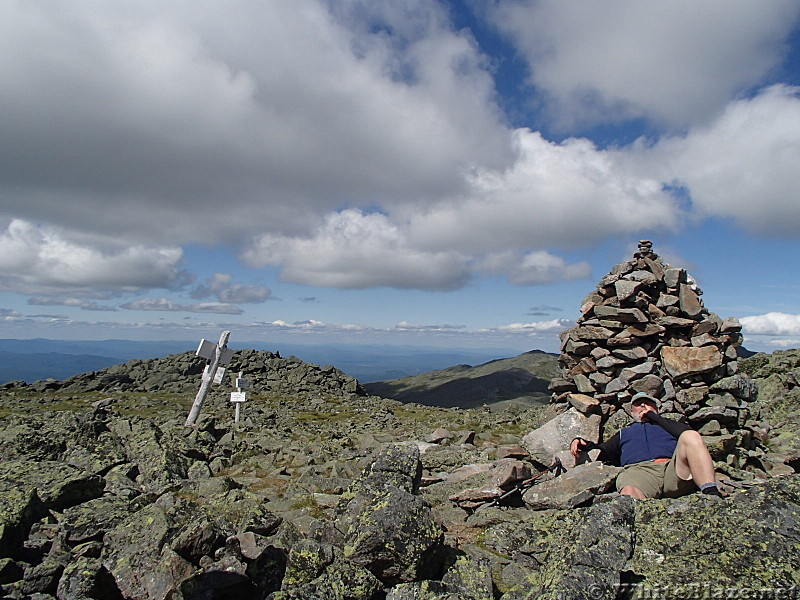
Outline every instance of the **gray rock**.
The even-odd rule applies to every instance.
[[[664,272],[664,279],[665,285],[669,288],[675,289],[686,280],[686,273],[684,269],[678,268],[667,268]]]
[[[47,508],[61,510],[98,497],[103,494],[104,484],[103,479],[99,476],[57,461],[7,461],[0,463],[0,485],[7,487],[18,487],[24,489],[35,489],[38,497]]]
[[[675,379],[679,379],[689,376],[709,372],[722,365],[722,355],[717,347],[712,346],[700,347],[676,347],[664,346],[661,351],[661,358],[668,373]]]
[[[517,564],[527,562],[536,568],[529,568],[523,580],[503,595],[502,600],[528,600],[533,598],[551,600],[585,600],[589,597],[604,600],[615,600],[619,590],[620,576],[634,547],[634,507],[631,498],[620,497],[613,501],[601,503],[587,509],[537,512],[523,522],[504,525],[488,529],[483,541],[489,549],[507,556],[514,556]]]
[[[422,467],[415,447],[390,446],[382,451],[360,477],[343,496],[342,503],[337,510],[335,526],[341,535],[345,559],[366,568],[385,584],[392,585],[426,578],[438,569],[442,556],[443,530],[434,522],[429,504],[414,493],[418,490]]]
[[[745,374],[739,374],[725,378],[713,383],[710,390],[717,391],[728,391],[738,398],[747,401],[751,401],[755,399],[758,391],[755,381]]]
[[[369,571],[347,559],[338,548],[311,540],[302,540],[293,546],[288,556],[285,575],[281,587],[281,591],[271,596],[274,600],[316,598],[328,600],[370,600],[383,586]]]
[[[605,493],[611,490],[618,474],[621,469],[598,462],[589,462],[569,470],[561,476],[532,487],[523,494],[523,500],[528,507],[537,510],[556,508],[573,508],[589,501],[596,495]]]
[[[529,432],[522,438],[522,444],[534,459],[546,465],[551,464],[555,455],[569,448],[571,442],[576,436],[591,440],[598,440],[601,417],[597,415],[586,416],[573,408],[549,421],[537,429]],[[564,466],[571,466],[574,462],[567,461]]]
[[[6,484],[0,480],[0,557],[12,557],[18,554],[23,542],[27,537],[33,523],[46,514],[47,508],[37,495],[34,487],[21,487],[15,484]]]

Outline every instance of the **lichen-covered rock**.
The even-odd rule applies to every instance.
[[[104,567],[113,577],[121,593],[128,598],[155,600],[164,600],[174,594],[184,580],[190,578],[195,571],[195,567],[188,561],[177,554],[168,544],[174,529],[166,510],[160,506],[152,504],[133,514],[128,518],[106,534],[102,562]]]
[[[103,493],[104,483],[101,477],[58,461],[7,461],[0,463],[0,486],[35,489],[38,497],[47,508],[61,510],[98,497]]]
[[[93,600],[99,598],[106,600],[122,600],[122,596],[113,579],[103,567],[101,562],[97,559],[83,557],[79,557],[66,566],[58,582],[56,590],[56,597],[60,600]]]
[[[602,503],[585,509],[539,512],[519,523],[510,523],[489,529],[484,539],[486,546],[494,551],[512,558],[520,565],[524,579],[503,595],[503,600],[584,600],[588,597],[599,599],[614,600],[617,596],[621,574],[632,551],[635,540],[633,500],[626,497],[620,497],[613,501]]]
[[[130,502],[126,499],[111,495],[99,497],[76,505],[65,510],[59,520],[67,542],[74,546],[83,543],[93,540],[100,540],[106,531],[115,527],[129,516],[131,509]]]
[[[632,556],[627,566],[642,587],[669,589],[673,586],[697,586],[701,589],[787,587],[800,585],[800,477],[793,476],[774,480],[765,485],[740,492],[725,500],[697,494],[672,501],[659,500],[637,503],[635,512],[636,542]]]
[[[280,591],[272,595],[272,600],[304,600],[312,598],[323,600],[371,600],[382,588],[382,583],[366,569],[347,559],[338,548],[311,540],[303,540],[294,545],[289,554],[286,571]]]
[[[383,450],[344,496],[334,526],[340,532],[345,558],[365,567],[383,582],[389,585],[429,578],[439,569],[443,539],[443,530],[433,519],[429,504],[415,493],[418,489],[421,472],[418,449],[413,446],[390,446]]]
[[[38,497],[33,487],[20,487],[16,485],[5,485],[0,480],[0,558],[16,556],[28,534],[33,523],[43,516],[46,512],[46,507]]]

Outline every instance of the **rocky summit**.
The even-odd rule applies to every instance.
[[[748,416],[732,430],[748,432],[749,445],[715,453],[715,467],[726,498],[694,494],[677,499],[635,501],[614,493],[615,468],[592,462],[561,472],[552,462],[563,430],[604,414],[602,405],[571,397],[547,406],[464,409],[430,407],[366,395],[358,383],[332,368],[310,365],[269,352],[242,351],[234,357],[231,371],[252,378],[240,423],[233,423],[229,380],[213,389],[195,426],[183,426],[205,362],[188,354],[135,362],[64,381],[8,384],[0,389],[0,598],[79,599],[461,600],[691,598],[791,598],[800,585],[800,458],[797,425],[800,421],[800,351],[792,350],[738,360],[735,375],[746,376],[758,393],[748,403]]]

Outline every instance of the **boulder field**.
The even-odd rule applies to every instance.
[[[183,427],[192,393],[144,387],[143,380],[165,370],[136,362],[137,376],[115,371],[119,384],[90,390],[60,385],[5,385],[0,394],[0,597],[18,599],[302,599],[475,600],[733,597],[764,598],[796,597],[800,580],[800,486],[797,438],[800,350],[740,359],[738,373],[749,375],[759,391],[742,426],[752,441],[751,447],[720,451],[717,473],[727,498],[690,495],[681,499],[635,501],[612,492],[615,469],[590,462],[555,477],[547,454],[534,454],[524,441],[570,413],[561,403],[534,409],[441,409],[370,396],[336,370],[288,363],[271,353],[246,353],[251,369],[264,362],[263,377],[272,387],[253,390],[238,425],[222,392],[212,393],[195,427]],[[178,372],[197,368],[186,359],[173,378],[188,378]],[[289,370],[298,374],[295,391],[285,380]],[[285,369],[283,379],[272,379],[271,369]],[[103,379],[102,372],[84,380]]]

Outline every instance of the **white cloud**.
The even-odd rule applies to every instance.
[[[404,233],[383,214],[365,214],[357,210],[349,209],[328,216],[324,224],[315,233],[314,237],[262,236],[244,254],[245,259],[253,266],[280,264],[283,268],[281,276],[288,281],[326,287],[338,287],[352,289],[381,286],[418,288],[437,290],[455,289],[463,285],[469,276],[465,256],[455,252],[418,250],[409,244]]]
[[[772,312],[761,315],[747,316],[739,319],[742,325],[744,333],[748,335],[767,335],[800,336],[800,315],[777,312]]]
[[[132,291],[148,288],[165,288],[184,283],[187,274],[180,269],[182,254],[181,248],[167,246],[155,247],[108,242],[102,246],[86,244],[63,229],[37,225],[14,218],[0,235],[0,290],[27,293],[62,293],[66,291]]]
[[[215,296],[219,302],[228,304],[251,303],[260,303],[266,301],[271,295],[271,290],[266,286],[255,286],[233,283],[233,276],[228,273],[215,273],[213,276],[195,288],[190,294],[193,298],[200,299]]]
[[[236,315],[243,314],[242,310],[232,305],[218,302],[210,302],[190,304],[177,304],[166,298],[143,298],[135,299],[122,305],[121,308],[129,310],[203,313],[210,313]]]
[[[386,9],[357,26],[354,15],[363,9],[327,12],[328,3],[237,0],[226,5],[200,0],[188,6],[153,1],[129,5],[64,0],[58,10],[36,3],[0,3],[0,75],[3,85],[0,139],[6,146],[0,172],[5,214],[30,220],[46,219],[76,229],[120,234],[152,243],[233,240],[261,231],[305,232],[326,213],[344,205],[384,204],[439,195],[463,188],[462,172],[480,164],[501,167],[512,159],[508,134],[494,100],[493,82],[472,39],[449,28],[442,6],[425,0],[417,6],[423,11]]]
[[[397,322],[396,329],[408,331],[451,331],[455,330],[466,329],[466,327],[462,325],[454,325],[446,324],[436,325],[416,324],[405,321]]]
[[[591,273],[591,266],[586,262],[581,262],[569,264],[562,258],[545,251],[534,251],[523,254],[510,252],[490,254],[480,262],[478,268],[487,273],[499,274],[505,274],[511,283],[518,285],[537,285],[562,281],[568,281],[588,278]]]
[[[547,247],[554,245],[588,245],[614,235],[628,235],[647,230],[673,230],[681,221],[681,213],[675,200],[663,190],[661,182],[652,176],[630,167],[628,156],[615,152],[598,150],[588,139],[570,139],[561,144],[549,142],[537,132],[521,129],[514,132],[518,156],[514,166],[505,171],[481,170],[474,175],[469,195],[435,203],[426,210],[409,212],[410,237],[418,246],[436,249],[453,248],[467,252],[504,251],[513,248]]]
[[[760,234],[796,237],[800,231],[800,182],[796,170],[800,162],[800,88],[772,86],[754,97],[732,102],[719,117],[706,126],[692,130],[686,136],[665,139],[650,149],[634,148],[631,152],[642,152],[637,158],[645,160],[647,172],[660,174],[664,180],[688,187],[695,210],[703,217],[710,216],[732,217],[743,229]]]
[[[573,321],[566,319],[551,319],[553,320],[525,323],[513,323],[500,325],[496,328],[498,331],[509,332],[538,334],[543,333],[558,333],[575,325]]]
[[[116,311],[116,307],[105,305],[101,305],[96,302],[80,298],[47,297],[42,296],[28,298],[28,305],[49,306],[61,306],[76,307],[82,310],[97,311]]]
[[[489,9],[494,22],[513,39],[530,64],[532,83],[551,96],[550,109],[564,125],[576,123],[590,124],[611,120],[642,117],[679,127],[701,122],[715,114],[736,94],[758,84],[783,57],[785,40],[800,13],[800,6],[795,0],[776,0],[766,3],[747,0],[673,0],[669,2],[645,3],[635,0],[554,2],[519,0],[502,0]]]

